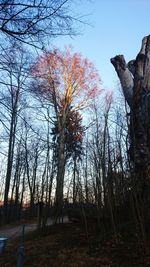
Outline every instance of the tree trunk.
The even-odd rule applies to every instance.
[[[77,170],[76,161],[76,155],[73,160],[74,160],[73,164],[74,162],[73,171],[73,204],[77,203],[76,202],[76,168]]]
[[[63,201],[63,189],[64,183],[65,165],[65,131],[63,127],[62,129],[59,136],[58,147],[58,162],[57,169],[56,186],[56,195],[55,202],[56,214],[56,218],[60,217],[62,213]]]
[[[14,111],[12,114],[10,129],[9,141],[8,154],[7,166],[6,177],[5,185],[4,200],[4,222],[7,223],[8,221],[8,201],[10,184],[12,171],[13,160],[14,152],[15,137],[16,127],[16,115]]]
[[[129,154],[132,162],[132,166],[134,171],[134,187],[133,189],[136,193],[136,202],[138,201],[138,204],[136,203],[136,209],[138,206],[140,219],[140,224],[143,217],[143,223],[145,231],[147,226],[150,219],[148,208],[150,201],[150,138],[150,36],[143,37],[142,45],[141,49],[137,56],[135,60],[131,60],[127,65],[124,58],[121,54],[111,59],[111,63],[113,64],[118,75],[120,80],[125,98],[131,110],[130,114],[130,125],[129,129],[130,137],[130,145]],[[144,240],[145,238],[145,234],[141,225],[141,233]]]

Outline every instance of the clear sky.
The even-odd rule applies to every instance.
[[[124,54],[127,61],[134,59],[139,51],[141,45],[141,41],[144,36],[150,34],[150,0],[74,0],[74,3],[71,8],[76,13],[82,15],[86,15],[84,19],[92,26],[85,25],[81,35],[74,37],[73,39],[69,37],[58,37],[53,44],[60,48],[70,44],[73,46],[75,51],[80,52],[94,62],[100,74],[104,87],[111,89],[115,89],[117,78],[116,74],[110,62],[110,58],[118,54]]]

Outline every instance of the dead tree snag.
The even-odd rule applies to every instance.
[[[141,225],[144,224],[144,231],[142,225],[140,228],[144,239],[146,226],[150,218],[148,214],[148,208],[150,201],[150,135],[150,35],[143,38],[142,45],[141,49],[137,56],[135,60],[131,60],[127,65],[123,55],[118,55],[111,59],[111,63],[112,63],[119,77],[125,99],[130,107],[130,125],[129,129],[130,137],[130,149],[129,154],[134,170],[134,182],[136,189],[136,195],[140,209],[138,219]]]

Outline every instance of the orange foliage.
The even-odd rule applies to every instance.
[[[99,75],[93,63],[86,58],[85,58],[79,53],[72,53],[71,48],[65,48],[64,53],[57,49],[51,52],[46,52],[38,58],[37,62],[33,65],[31,69],[32,71],[32,75],[38,80],[43,82],[43,86],[40,89],[44,95],[50,96],[55,90],[55,96],[57,99],[58,105],[62,100],[66,103],[75,105],[76,108],[81,108],[88,104],[95,97],[101,92],[100,86],[101,82]],[[52,98],[49,98],[51,101],[52,103]]]

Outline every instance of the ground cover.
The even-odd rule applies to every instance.
[[[27,234],[24,244],[25,250],[25,260],[24,267],[99,267],[135,267],[150,267],[150,252],[144,253],[136,241],[129,240],[122,241],[121,237],[117,244],[114,238],[112,237],[104,241],[101,240],[96,228],[93,227],[89,228],[88,236],[85,230],[84,226],[79,223],[67,223],[47,227],[45,230],[39,232],[35,231]],[[5,252],[0,257],[0,267],[16,267],[17,251],[20,244],[20,238],[9,242]]]

